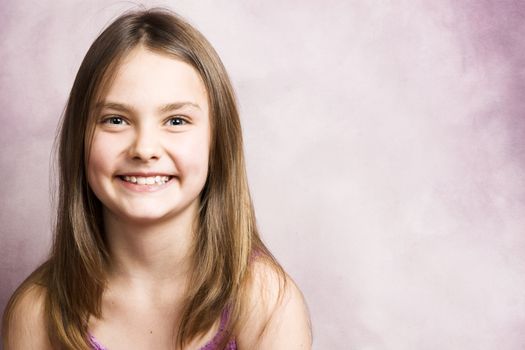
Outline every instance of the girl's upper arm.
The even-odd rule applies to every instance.
[[[4,350],[25,350],[27,349],[51,350],[52,347],[46,330],[44,309],[45,299],[43,288],[36,286],[30,286],[27,290],[23,291],[10,307],[9,314],[9,318],[5,320],[6,324],[4,329],[6,333],[3,334]]]
[[[290,277],[286,275],[284,281],[270,264],[259,261],[254,262],[252,285],[249,289],[249,300],[248,307],[245,311],[245,317],[237,335],[237,341],[240,349],[270,349],[275,350],[284,349],[288,350],[311,349],[312,343],[311,324],[308,310],[302,293]]]

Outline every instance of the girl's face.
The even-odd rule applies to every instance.
[[[207,177],[210,136],[209,113],[206,90],[198,73],[188,64],[169,56],[156,53],[139,46],[128,55],[117,70],[115,78],[104,97],[97,106],[94,116],[96,124],[88,160],[87,176],[90,187],[103,204],[106,214],[115,216],[120,220],[144,223],[173,218],[188,210],[198,210],[199,196]]]

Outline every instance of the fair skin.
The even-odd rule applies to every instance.
[[[192,244],[192,224],[198,212],[199,196],[207,176],[210,136],[209,109],[206,90],[198,73],[189,65],[172,57],[137,47],[124,60],[97,113],[97,122],[88,163],[88,181],[93,191],[103,204],[105,229],[111,256],[111,266],[108,277],[108,287],[103,296],[102,319],[89,319],[89,330],[101,344],[111,350],[128,349],[173,349],[174,328],[178,323],[191,267],[188,255]],[[253,268],[254,279],[250,288],[250,302],[238,332],[235,336],[239,349],[311,349],[311,338],[308,315],[302,295],[290,278],[281,299],[277,299],[278,283],[277,275],[268,264],[256,261]],[[33,291],[24,297],[18,307],[21,313],[28,312],[28,322],[14,321],[10,331],[12,342],[8,349],[42,349],[49,348],[43,328],[41,307],[33,307],[41,298],[39,292]],[[188,345],[187,349],[199,349],[213,337],[218,328],[218,319],[214,326],[204,335]],[[23,336],[31,332],[31,337]]]

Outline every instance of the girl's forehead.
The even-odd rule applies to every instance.
[[[207,91],[200,75],[194,67],[175,56],[150,50],[142,46],[138,46],[121,59],[114,69],[114,74],[101,99],[105,101],[117,101],[130,104],[144,105],[155,104],[164,104],[179,101],[187,101],[195,104],[207,111],[208,107]]]

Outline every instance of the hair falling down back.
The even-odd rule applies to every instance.
[[[246,286],[250,278],[249,264],[254,254],[268,263],[284,278],[284,272],[260,239],[246,177],[241,127],[233,89],[223,64],[215,51],[203,35],[176,14],[164,9],[152,9],[125,13],[106,28],[90,47],[77,73],[62,120],[58,141],[58,170],[59,178],[57,212],[52,249],[49,258],[27,278],[15,292],[4,313],[3,334],[7,334],[13,308],[23,295],[36,285],[44,290],[45,314],[49,337],[55,347],[71,349],[91,349],[87,334],[87,322],[90,315],[101,317],[101,299],[106,286],[106,274],[109,258],[103,226],[101,202],[97,199],[87,183],[86,170],[91,138],[94,130],[93,113],[94,107],[112,80],[121,60],[134,48],[141,45],[153,52],[172,56],[189,64],[198,72],[206,87],[210,109],[211,140],[208,176],[200,197],[201,204],[196,222],[195,237],[192,254],[193,269],[176,337],[177,347],[181,348],[197,336],[209,330],[225,308],[229,310],[229,321],[225,334],[234,334],[246,297]]]

